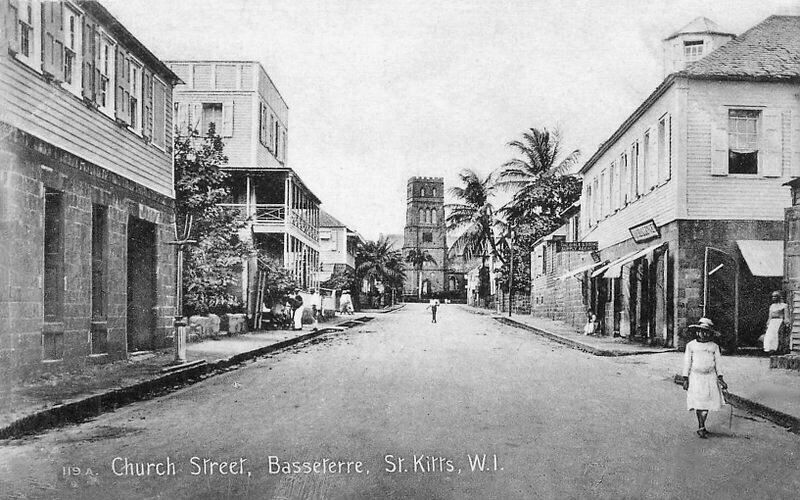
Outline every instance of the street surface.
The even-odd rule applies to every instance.
[[[735,409],[731,430],[728,407],[710,416],[708,426],[715,435],[704,441],[695,436],[696,420],[685,408],[685,393],[668,379],[647,369],[645,356],[601,359],[554,343],[452,304],[440,307],[438,324],[431,324],[423,305],[411,304],[396,313],[380,315],[362,327],[333,334],[154,400],[131,405],[82,425],[53,430],[43,435],[0,445],[0,496],[16,498],[499,498],[796,498],[800,487],[800,437]]]

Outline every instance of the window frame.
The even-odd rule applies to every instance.
[[[18,60],[38,73],[42,73],[41,66],[41,37],[42,30],[41,25],[41,4],[40,0],[19,0],[17,13],[18,17],[16,29],[16,40],[18,45],[18,49],[14,56]],[[22,53],[23,41],[23,29],[27,34],[27,40],[28,54]],[[28,20],[23,21],[22,12],[24,12]]]
[[[78,97],[82,99],[83,77],[83,24],[82,13],[69,2],[64,1],[64,13],[62,21],[62,28],[65,33],[63,63],[64,80],[61,86],[69,91]],[[67,61],[71,55],[72,60],[72,64],[68,66]],[[70,82],[67,75],[72,77]]]
[[[167,153],[167,144],[171,141],[171,136],[168,132],[167,115],[167,106],[169,94],[169,88],[165,82],[153,72],[151,80],[152,94],[153,98],[152,113],[153,126],[152,127],[152,134],[150,138],[150,143],[160,151]],[[163,144],[159,144],[157,141],[156,115],[158,108],[156,105],[156,88],[155,86],[157,82],[164,88],[164,102],[159,111],[163,114],[163,130],[160,131],[163,138]]]
[[[116,83],[115,79],[116,71],[116,48],[117,42],[112,38],[103,30],[98,28],[97,34],[98,40],[97,47],[99,47],[100,59],[98,66],[100,74],[100,84],[97,91],[98,95],[97,104],[99,109],[110,118],[115,119],[115,103]],[[105,79],[106,88],[101,87]],[[105,103],[101,102],[101,95],[104,97]]]
[[[144,95],[143,91],[144,77],[144,65],[134,57],[129,56],[127,65],[128,77],[130,88],[129,102],[128,104],[129,124],[128,128],[138,135],[142,135],[144,129],[143,124],[143,100]]]
[[[763,175],[762,166],[762,144],[764,133],[762,129],[763,125],[763,113],[761,108],[755,108],[739,106],[735,107],[729,107],[727,110],[726,122],[727,144],[727,166],[726,171],[728,175],[737,176],[743,176],[748,178]],[[732,140],[732,134],[737,132],[731,132],[731,113],[747,113],[755,115],[754,149],[755,159],[755,172],[731,172],[731,165],[733,149]],[[739,145],[737,139],[737,146]]]
[[[685,40],[683,43],[683,53],[684,59],[688,62],[694,62],[701,59],[705,56],[704,48],[706,43],[702,40]],[[696,51],[694,49],[700,49]]]

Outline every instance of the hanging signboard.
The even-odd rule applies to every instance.
[[[568,242],[562,241],[557,244],[557,251],[574,252],[590,252],[598,250],[598,242],[594,241],[572,241]]]
[[[657,238],[660,236],[660,232],[653,219],[629,228],[630,233],[636,243],[640,243],[652,240]]]

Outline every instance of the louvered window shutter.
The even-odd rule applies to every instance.
[[[5,7],[5,14],[3,15],[4,23],[4,30],[8,51],[13,54],[17,53],[19,49],[19,35],[18,31],[19,27],[19,9],[18,0],[7,0]]]
[[[188,131],[188,108],[186,103],[179,102],[175,104],[176,110],[176,126],[178,135],[184,136]]]
[[[225,137],[229,137],[233,136],[233,122],[234,118],[233,114],[234,110],[234,100],[229,100],[224,102],[223,101],[222,112],[222,132],[220,135]]]
[[[64,48],[65,36],[63,20],[63,2],[58,1],[56,2],[48,2],[52,4],[54,45],[53,47],[54,53],[53,67],[55,80],[64,81]]]
[[[786,143],[784,143],[790,146],[789,153],[791,164],[790,172],[793,177],[800,177],[800,113],[793,113],[789,110],[784,112],[789,114],[789,138],[785,137]]]
[[[720,108],[717,112],[715,118],[712,122],[711,150],[711,175],[728,175],[729,168],[728,164],[729,160],[728,141],[728,112],[727,108]]]
[[[152,73],[144,67],[142,79],[143,81],[142,92],[141,92],[143,101],[142,106],[143,111],[142,122],[142,133],[147,138],[152,138],[152,113],[153,105],[152,82]]]
[[[54,60],[55,32],[54,31],[55,24],[53,21],[54,16],[53,12],[54,8],[54,2],[43,2],[41,5],[41,30],[42,52],[43,59],[41,64],[42,70],[45,74],[55,77]]]
[[[203,127],[202,118],[202,103],[190,103],[188,106],[188,119],[189,127],[194,131],[198,131],[201,135],[205,135],[205,131],[201,130],[201,127]]]
[[[763,175],[769,177],[781,177],[782,163],[781,116],[779,110],[768,109],[763,112],[763,137],[760,148],[763,154],[759,154],[763,160]]]
[[[95,38],[93,26],[85,16],[83,24],[82,47],[82,94],[85,99],[95,101],[95,88],[94,84],[95,68]]]

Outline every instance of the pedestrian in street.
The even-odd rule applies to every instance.
[[[781,346],[780,341],[785,330],[791,323],[788,306],[783,300],[781,291],[774,291],[771,295],[772,302],[769,308],[768,319],[766,325],[766,331],[763,337],[763,351],[768,354],[772,354],[779,350]]]
[[[294,307],[293,318],[294,322],[293,327],[294,330],[302,330],[302,318],[304,309],[303,300],[302,296],[298,292],[294,299]]]
[[[723,392],[727,390],[727,384],[723,379],[720,364],[721,354],[719,346],[712,340],[716,333],[713,328],[713,322],[707,318],[701,318],[698,323],[688,328],[696,333],[697,338],[686,345],[683,370],[683,387],[687,392],[687,410],[695,410],[698,423],[697,436],[705,439],[709,434],[705,426],[709,410],[720,410],[725,403]]]
[[[349,290],[343,290],[340,300],[340,309],[342,314],[353,315],[353,305],[351,296]]]
[[[425,308],[431,310],[432,323],[437,323],[437,311],[440,304],[438,299],[432,299],[429,301],[429,305]]]

